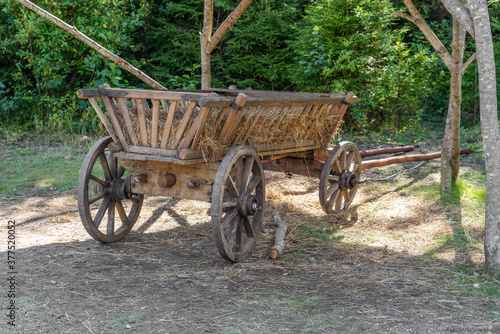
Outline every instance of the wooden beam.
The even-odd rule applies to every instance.
[[[362,163],[362,170],[366,169],[385,166],[395,164],[407,162],[418,161],[424,161],[428,160],[437,159],[441,157],[441,152],[433,152],[433,153],[414,155],[402,156],[376,160],[364,161]],[[467,154],[471,153],[471,148],[460,149],[460,154]]]

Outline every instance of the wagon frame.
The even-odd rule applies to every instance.
[[[78,97],[88,99],[110,136],[100,139],[89,151],[81,167],[78,189],[78,205],[83,225],[91,236],[100,242],[114,242],[123,238],[131,229],[139,217],[145,194],[211,202],[210,214],[214,240],[219,253],[228,260],[238,262],[251,254],[259,237],[265,200],[265,185],[264,170],[272,170],[320,178],[319,195],[321,207],[328,213],[347,209],[355,196],[362,168],[360,152],[352,142],[342,142],[332,150],[326,150],[335,134],[350,103],[356,102],[357,98],[352,92],[336,94],[302,93],[246,90],[216,89],[201,91],[166,91],[131,89],[115,89],[106,84],[96,89],[78,90]],[[285,141],[264,137],[279,131]],[[284,128],[285,124],[292,127],[291,134]]]

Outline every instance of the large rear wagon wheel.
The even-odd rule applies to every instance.
[[[107,147],[113,140],[109,137],[105,137],[96,142],[85,157],[80,172],[78,188],[78,206],[82,222],[89,235],[100,242],[107,243],[115,242],[123,238],[132,228],[138,219],[145,195],[127,194],[126,187],[127,179],[124,175],[126,170],[119,164],[117,157],[111,157]]]
[[[265,185],[263,168],[258,155],[252,147],[239,146],[231,149],[221,162],[214,181],[211,202],[211,222],[215,244],[221,256],[230,261],[237,262],[242,260],[251,254],[259,237],[261,230],[265,197]]]
[[[357,191],[362,170],[361,160],[361,156],[357,147],[354,143],[345,141],[340,143],[332,150],[324,164],[320,179],[319,190],[319,198],[322,209],[327,213],[332,213],[347,210],[352,202]]]

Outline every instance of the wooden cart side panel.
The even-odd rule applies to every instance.
[[[105,105],[112,122],[113,126],[114,129],[122,146],[125,151],[128,151],[128,143],[125,136],[123,132],[123,128],[119,121],[117,112],[116,107],[114,101],[111,101],[111,99],[103,95],[102,99]]]
[[[151,146],[152,148],[156,148],[158,143],[158,136],[159,118],[160,104],[160,100],[154,99],[153,102],[152,116],[151,125],[152,129],[151,130]]]
[[[173,149],[177,149],[181,139],[191,118],[191,116],[196,106],[196,101],[191,101],[181,121],[174,137],[174,138],[173,142],[169,145],[169,148]]]
[[[90,98],[88,99],[94,109],[98,115],[98,116],[104,125],[106,129],[115,142],[117,142],[118,138],[112,126],[103,112],[95,99],[96,98]]]
[[[138,144],[138,140],[134,130],[133,127],[132,121],[129,112],[129,110],[127,102],[124,98],[118,98],[121,114],[124,119],[125,123],[125,126],[130,139],[131,139],[132,144],[137,146]]]
[[[164,128],[162,140],[160,146],[162,149],[166,148],[170,138],[170,135],[173,123],[175,112],[177,105],[177,101],[172,99],[169,109],[166,122],[164,126]],[[162,104],[165,111],[167,105],[166,101],[162,100]]]
[[[327,147],[330,141],[335,135],[339,126],[340,125],[343,118],[344,114],[348,107],[350,103],[355,101],[357,99],[354,94],[353,92],[349,92],[345,95],[345,99],[340,103],[339,104],[340,106],[333,115],[335,115],[335,120],[332,124],[332,126],[328,137],[325,137],[325,141],[322,143],[322,147]]]

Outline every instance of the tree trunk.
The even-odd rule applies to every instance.
[[[210,53],[208,50],[208,44],[211,38],[213,26],[213,0],[204,0],[204,14],[203,29],[200,37],[201,51],[202,90],[210,89],[211,83]]]
[[[81,32],[73,26],[69,25],[65,22],[27,0],[16,0],[20,3],[30,9],[34,12],[47,19],[62,29],[68,32],[76,38],[92,48],[93,49],[116,64],[120,66],[150,86],[155,89],[164,90],[168,90],[166,88],[126,61],[111,52]]]
[[[493,43],[488,10],[486,0],[469,0],[469,6],[476,38],[476,46],[479,80],[480,108],[481,128],[485,155],[486,177],[486,206],[485,221],[486,225],[485,246],[486,270],[494,275],[500,273],[500,157],[500,135],[497,108],[497,92],[495,67]]]
[[[441,165],[440,188],[442,193],[448,193],[451,189],[451,184],[456,182],[459,173],[460,145],[460,121],[461,99],[461,91],[463,58],[465,42],[465,29],[463,29],[458,21],[454,18],[453,22],[452,59],[450,71],[451,71],[450,91],[448,112],[445,131],[442,153]]]

